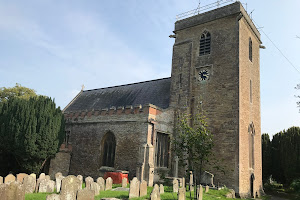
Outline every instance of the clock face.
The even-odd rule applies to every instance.
[[[209,76],[209,74],[208,70],[203,70],[199,72],[199,80],[202,81],[208,80]]]

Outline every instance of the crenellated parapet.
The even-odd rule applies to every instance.
[[[74,111],[68,112],[64,112],[64,116],[66,120],[71,121],[79,119],[83,119],[88,118],[103,116],[131,115],[148,114],[157,115],[161,113],[162,109],[152,104],[148,104],[144,105],[134,105],[121,106],[117,107],[113,106],[109,108],[105,108],[97,110],[87,110],[72,112]]]

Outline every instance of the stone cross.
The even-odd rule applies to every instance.
[[[140,183],[140,182],[135,176],[130,183],[129,195],[129,199],[132,198],[134,198],[139,197]]]

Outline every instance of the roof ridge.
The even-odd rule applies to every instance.
[[[166,78],[162,78],[151,80],[139,82],[126,84],[120,85],[112,86],[101,88],[93,89],[89,90],[85,90],[82,92],[93,91],[102,89],[106,89],[119,87],[132,85],[145,83],[150,82],[158,81],[166,79],[170,79],[172,77],[164,77]]]

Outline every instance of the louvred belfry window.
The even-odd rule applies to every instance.
[[[200,49],[199,53],[200,57],[202,55],[206,55],[211,53],[211,34],[209,32],[205,31],[201,36],[200,43]]]

